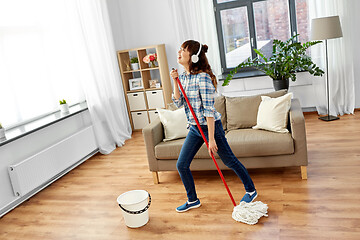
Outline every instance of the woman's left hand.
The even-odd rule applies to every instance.
[[[211,151],[214,155],[218,150],[215,139],[211,139],[213,140],[209,140],[209,147],[208,151],[210,156],[211,156]]]

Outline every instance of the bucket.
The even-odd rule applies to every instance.
[[[129,191],[122,194],[117,198],[117,202],[122,210],[123,217],[126,225],[131,228],[137,228],[145,225],[149,221],[149,216],[148,209],[151,203],[151,196],[147,191],[143,190],[132,190],[134,191]]]

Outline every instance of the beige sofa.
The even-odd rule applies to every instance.
[[[222,116],[221,120],[225,131],[228,142],[235,155],[244,165],[247,169],[256,168],[263,168],[284,167],[299,166],[301,169],[301,175],[302,179],[307,179],[307,172],[306,166],[308,165],[305,126],[304,117],[298,99],[292,99],[289,115],[288,127],[289,133],[277,133],[264,130],[257,130],[250,128],[256,124],[257,113],[261,100],[261,95],[247,97],[217,97],[215,101],[215,107]],[[185,138],[163,142],[164,136],[164,132],[162,124],[158,118],[142,130],[146,147],[150,172],[153,172],[154,183],[159,183],[158,171],[177,171],[176,166],[176,162]],[[205,143],[196,155],[191,165],[191,170],[216,170],[214,163],[209,155]],[[285,94],[286,90],[279,91],[266,94],[261,94],[273,97],[277,97]],[[228,169],[216,154],[217,163],[221,169]]]

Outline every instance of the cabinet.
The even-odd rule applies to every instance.
[[[172,88],[169,70],[165,48],[165,44],[160,44],[146,47],[124,50],[117,51],[117,55],[127,106],[129,117],[133,131],[140,130],[157,117],[156,108],[165,108],[168,104],[172,102],[171,98]],[[147,54],[157,53],[157,60],[154,67],[149,64],[142,61]],[[134,56],[138,58],[139,65],[139,69],[132,69],[131,60]],[[154,88],[150,81],[151,80],[155,80],[161,85]]]

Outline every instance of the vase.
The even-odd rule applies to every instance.
[[[60,104],[60,109],[61,113],[68,113],[69,111],[69,107],[67,103],[65,104]]]
[[[288,91],[289,85],[289,79],[284,79],[286,80],[280,79],[274,79],[273,82],[274,89],[277,91],[283,89],[287,89]]]
[[[131,66],[132,70],[138,70],[139,68],[139,63],[132,63]]]
[[[154,68],[156,67],[155,62],[153,61],[149,62],[151,63],[151,67]]]

